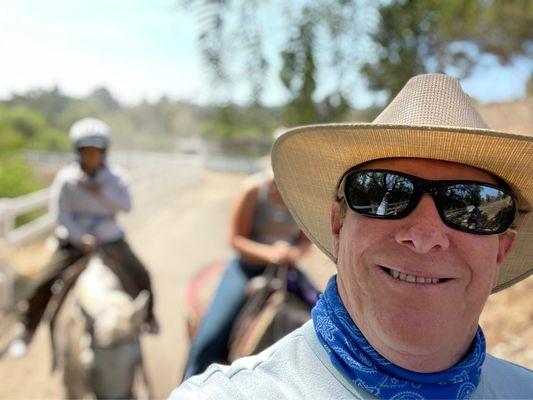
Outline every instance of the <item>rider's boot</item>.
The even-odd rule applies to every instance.
[[[147,333],[155,335],[159,334],[160,330],[160,326],[158,322],[155,317],[153,315],[147,319],[144,323],[142,329]]]

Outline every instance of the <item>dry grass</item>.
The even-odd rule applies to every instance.
[[[531,295],[533,291],[533,279],[531,277],[505,290],[491,296],[482,315],[481,323],[487,338],[487,346],[490,353],[494,355],[533,369],[533,305]]]
[[[532,135],[533,131],[533,98],[507,103],[499,103],[489,104],[477,107],[482,117],[486,122],[489,127],[495,130],[527,135]]]

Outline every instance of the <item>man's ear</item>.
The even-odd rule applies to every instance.
[[[518,234],[516,230],[510,229],[505,232],[499,236],[499,247],[497,257],[497,262],[500,266],[504,260],[511,250],[516,239]]]
[[[331,227],[333,238],[333,256],[338,259],[339,243],[339,234],[342,227],[343,220],[341,203],[337,201],[333,201],[331,208]]]

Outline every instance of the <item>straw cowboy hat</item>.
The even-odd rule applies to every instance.
[[[330,224],[331,203],[335,198],[336,188],[343,173],[353,166],[375,159],[398,157],[408,157],[444,160],[470,165],[490,172],[504,179],[517,195],[519,212],[516,223],[519,234],[512,251],[502,267],[494,292],[501,290],[533,274],[533,214],[531,210],[533,203],[533,137],[494,131],[489,129],[473,106],[469,97],[462,90],[458,80],[442,74],[429,74],[417,76],[409,80],[402,90],[372,123],[332,124],[304,126],[288,130],[275,142],[272,154],[273,169],[278,187],[288,207],[302,229],[315,244],[332,259],[332,238]]]

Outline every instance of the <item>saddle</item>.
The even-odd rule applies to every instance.
[[[230,335],[228,360],[231,362],[239,358],[260,352],[293,330],[299,327],[310,318],[310,311],[316,300],[317,294],[316,289],[304,287],[298,272],[283,265],[274,265],[268,267],[262,275],[251,280],[247,287],[247,300],[236,321]]]

